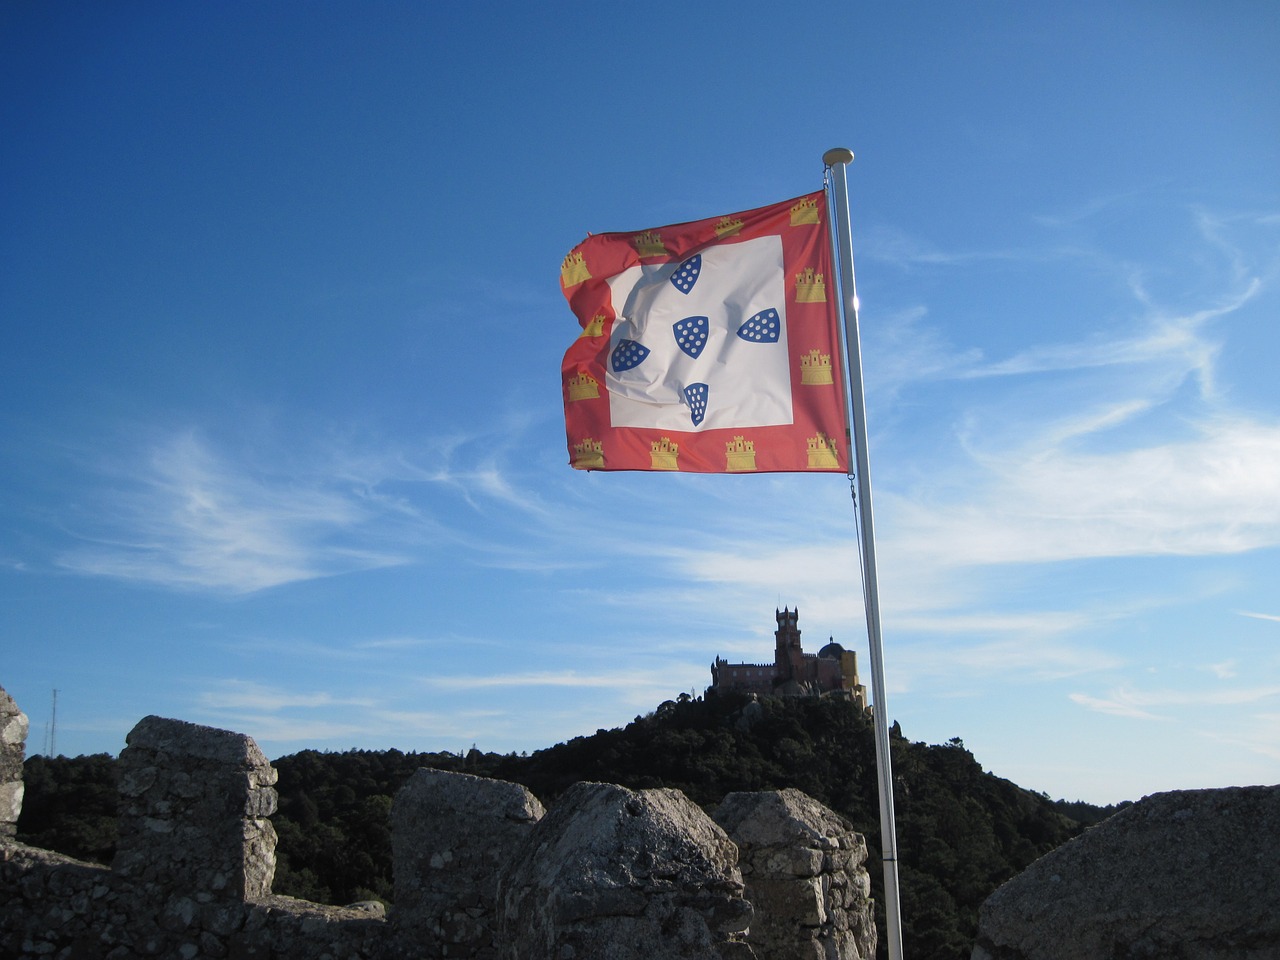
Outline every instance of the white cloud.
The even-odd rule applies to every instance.
[[[881,224],[864,232],[859,245],[871,259],[905,269],[923,266],[947,267],[1006,261],[1022,261],[1035,257],[1025,249],[1005,250],[998,249],[958,251],[941,249],[921,239],[896,228]]]
[[[326,691],[305,692],[293,691],[280,686],[273,686],[254,681],[227,679],[219,682],[215,689],[200,694],[199,702],[206,710],[217,712],[252,710],[275,713],[279,711],[299,709],[328,709],[336,707],[372,707],[377,701],[366,698],[338,698]]]
[[[1141,690],[1126,686],[1115,688],[1104,699],[1081,693],[1069,694],[1071,700],[1089,709],[1116,715],[1148,719],[1171,719],[1151,712],[1146,708],[1186,708],[1192,706],[1202,709],[1210,707],[1235,707],[1280,699],[1280,684],[1254,686],[1223,686],[1191,690],[1175,689]]]
[[[571,670],[424,677],[419,681],[423,686],[434,689],[461,691],[508,687],[524,688],[535,687],[596,688],[629,690],[638,687],[652,687],[668,689],[672,670],[650,671],[646,672],[628,668],[614,673],[581,673]]]
[[[416,649],[435,645],[435,642],[421,637],[401,636],[356,641],[352,648],[358,651],[369,650],[386,651],[393,650]]]
[[[1124,691],[1119,691],[1110,698],[1099,698],[1080,693],[1069,693],[1069,699],[1087,709],[1109,715],[1140,719],[1167,720],[1168,718],[1151,713],[1132,701]]]
[[[304,743],[308,746],[333,740],[340,740],[353,747],[351,740],[355,736],[350,715],[329,715],[323,718],[311,717],[285,717],[273,714],[227,713],[220,718],[229,728],[252,737],[265,752],[267,743]]]
[[[896,492],[880,497],[893,521],[886,525],[894,549],[919,560],[953,566],[1131,556],[1227,554],[1280,545],[1280,425],[1223,417],[1200,423],[1193,438],[1107,452],[1087,452],[1060,445],[988,453],[966,467],[971,482],[963,499],[935,500],[925,491]]]
[[[1189,372],[1198,375],[1208,394],[1213,378],[1213,362],[1219,348],[1217,344],[1204,338],[1200,332],[1212,321],[1235,312],[1254,299],[1263,287],[1258,278],[1251,278],[1241,289],[1226,295],[1220,303],[1181,314],[1166,313],[1149,302],[1149,296],[1138,286],[1133,293],[1151,313],[1139,332],[1129,337],[1113,338],[1098,337],[1084,342],[1051,344],[1032,347],[1004,360],[974,367],[964,372],[967,377],[1009,376],[1104,367],[1152,367],[1179,381]]]
[[[999,682],[1013,676],[1038,680],[1058,679],[1116,668],[1122,664],[1117,657],[1100,651],[1050,638],[1034,626],[1016,636],[983,641],[966,638],[949,642],[918,642],[900,646],[894,652],[894,670],[910,687],[923,678],[950,679],[960,677]]]
[[[880,317],[866,335],[865,354],[877,358],[865,371],[867,393],[893,394],[905,384],[962,377],[980,366],[983,359],[982,352],[976,348],[957,350],[943,336],[940,331],[926,323],[927,312],[924,307],[916,307],[899,313]]]
[[[1229,319],[1258,308],[1277,269],[1273,242],[1241,246],[1237,232],[1261,223],[1258,217],[1222,217],[1196,211],[1190,219],[1196,243],[1174,261],[1186,259],[1194,269],[1145,275],[1141,267],[1081,244],[1045,256],[1083,260],[1127,280],[1134,316],[1120,332],[1082,334],[1079,340],[1025,345],[1001,359],[986,359],[979,350],[951,348],[924,323],[924,307],[905,312],[887,322],[888,334],[868,352],[872,380],[881,362],[888,391],[886,444],[896,456],[891,485],[880,484],[875,495],[883,553],[896,574],[939,583],[945,572],[992,564],[1041,563],[1108,557],[1224,555],[1280,545],[1280,423],[1256,411],[1233,410],[1216,386],[1216,366]],[[949,388],[948,421],[917,423],[909,420],[918,391],[930,390],[930,409],[938,409],[937,390]],[[1055,229],[1073,229],[1101,209],[1133,205],[1141,197],[1120,195],[1086,206],[1085,213],[1043,222]],[[923,252],[899,238],[884,245],[904,262],[962,263],[966,257]],[[1163,284],[1165,303],[1150,291],[1156,278]],[[1038,257],[1030,252],[1022,260],[1032,266]]]
[[[369,505],[347,491],[333,488],[317,478],[265,474],[223,458],[193,432],[185,432],[155,445],[142,463],[122,468],[100,495],[101,504],[94,514],[79,521],[94,533],[81,535],[86,544],[66,551],[58,558],[61,566],[74,572],[148,582],[170,587],[222,590],[243,594],[286,583],[352,571],[397,565],[408,561],[403,553],[362,543],[357,531],[377,517]]]
[[[237,450],[191,429],[163,434],[142,446],[125,447],[123,453],[87,456],[89,489],[79,497],[91,507],[66,511],[64,524],[79,543],[58,553],[57,564],[70,571],[174,588],[245,594],[289,583],[412,563],[427,544],[448,542],[496,565],[538,570],[551,565],[509,538],[460,522],[453,501],[524,527],[553,526],[558,519],[537,494],[516,484],[515,475],[499,466],[503,444],[478,435],[427,439],[411,452],[392,444],[377,450],[376,441],[345,436],[308,436],[305,430],[285,441],[256,431]]]
[[[1229,734],[1211,734],[1212,738],[1221,743],[1242,748],[1250,752],[1275,760],[1280,761],[1280,712],[1254,713],[1247,717]],[[1272,783],[1275,779],[1274,775],[1268,775],[1265,780]]]
[[[915,633],[952,635],[977,633],[981,634],[1004,633],[1041,636],[1072,631],[1088,625],[1094,619],[1080,611],[1048,612],[970,612],[934,615],[910,615],[893,617],[893,624],[897,628]]]
[[[1230,679],[1237,676],[1237,669],[1238,665],[1236,659],[1230,659],[1219,663],[1207,665],[1204,669],[1212,673],[1219,679]]]

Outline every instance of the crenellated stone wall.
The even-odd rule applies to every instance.
[[[802,956],[822,960],[862,960],[875,952],[864,844],[834,813],[795,791],[759,795],[752,824],[780,816],[788,826],[770,831],[770,854],[761,860],[751,830],[735,838],[676,790],[629,790],[608,784],[577,784],[549,812],[521,785],[426,769],[418,771],[395,797],[391,817],[396,904],[388,917],[379,903],[334,907],[273,895],[275,772],[250,736],[151,716],[134,727],[121,754],[119,844],[110,868],[15,843],[10,837],[21,806],[26,719],[0,688],[0,802],[0,860],[0,958],[127,960],[138,957],[249,960],[400,960],[455,957],[477,960],[588,960],[607,956],[616,960],[778,960]],[[756,938],[754,931],[787,927],[791,914],[771,924],[767,885],[798,880],[815,898],[797,947],[776,933]],[[746,885],[738,861],[740,844],[748,851]],[[780,879],[769,872],[773,862],[789,864]]]

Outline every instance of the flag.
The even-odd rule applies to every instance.
[[[837,304],[825,196],[822,191],[738,214],[639,231],[591,235],[568,254],[561,268],[562,289],[583,330],[563,357],[562,380],[570,464],[582,470],[665,470],[703,473],[849,471],[848,448]]]

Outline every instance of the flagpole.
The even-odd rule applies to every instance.
[[[888,717],[885,688],[868,446],[855,279],[846,169],[855,156],[847,148],[834,148],[823,154],[823,161],[833,174],[834,210],[847,357],[847,374],[852,415],[850,440],[854,456],[861,538],[864,597],[872,674],[873,720],[878,781],[889,960],[903,960],[896,839]]]

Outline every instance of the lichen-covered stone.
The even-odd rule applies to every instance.
[[[754,956],[740,935],[751,922],[751,907],[743,897],[736,848],[720,828],[679,791],[666,789],[635,791],[609,784],[581,783],[569,789],[531,832],[499,881],[500,956],[512,960],[538,957],[589,960],[716,960]]]
[[[1280,786],[1169,792],[1151,795],[1046,855],[994,892],[981,907],[974,960],[1096,960],[1100,958],[1159,958],[1163,960],[1270,960],[1280,956]]]
[[[154,716],[142,719],[129,734],[119,760],[120,834],[112,870],[143,888],[200,891],[210,899],[251,899],[270,894],[275,865],[276,833],[268,818],[276,810],[276,773],[250,736]]]
[[[867,854],[865,841],[844,818],[796,789],[735,793],[728,795],[715,812],[715,819],[737,845],[747,896],[757,913],[746,938],[760,957],[772,960],[866,960],[874,956],[877,942],[869,877],[864,866]]]
[[[522,785],[425,768],[417,771],[397,793],[391,814],[396,912],[395,919],[400,937],[415,942],[423,957],[463,957],[486,958],[495,956],[495,903],[498,871],[531,828],[545,813],[541,803]]]

